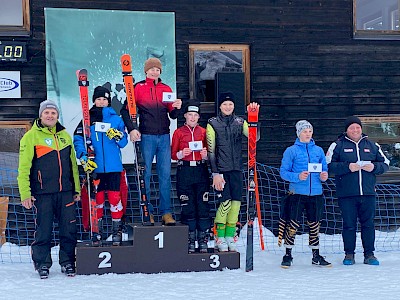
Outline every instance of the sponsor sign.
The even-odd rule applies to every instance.
[[[21,89],[20,72],[18,71],[0,71],[0,98],[21,98]]]

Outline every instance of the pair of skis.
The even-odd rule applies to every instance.
[[[142,224],[145,226],[151,226],[155,224],[151,218],[149,208],[150,204],[147,198],[144,177],[144,171],[145,169],[144,164],[140,150],[139,143],[134,141],[134,155],[137,178],[137,184],[140,201]],[[125,54],[121,56],[121,62],[122,72],[125,88],[127,99],[128,109],[131,120],[136,129],[138,124],[137,115],[137,109],[135,97],[134,92],[134,80],[132,74],[132,69],[131,58],[129,54]]]
[[[87,69],[82,69],[77,71],[78,85],[79,87],[81,104],[83,117],[82,121],[84,141],[88,159],[94,159],[94,151],[91,144],[90,117],[89,108],[88,85],[89,87],[88,74]],[[99,230],[97,212],[97,206],[95,196],[95,188],[94,184],[92,189],[91,182],[92,182],[90,176],[88,172],[86,172],[86,177],[87,191],[89,202],[90,226],[90,238],[93,246],[99,246],[101,242],[101,235],[99,234]]]
[[[249,128],[248,135],[248,175],[247,200],[247,234],[246,257],[246,265],[245,269],[247,273],[248,272],[253,270],[253,258],[254,254],[253,243],[253,233],[255,213],[255,201],[257,188],[256,159],[257,130],[258,124],[258,109],[254,108],[248,108],[248,124]],[[259,206],[259,203],[256,204]]]

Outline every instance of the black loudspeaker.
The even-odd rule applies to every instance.
[[[234,101],[235,107],[234,113],[239,116],[244,116],[245,112],[245,102],[246,104],[245,95],[245,91],[244,72],[217,72],[215,79],[215,86],[216,95],[215,108],[216,114],[218,114],[220,105],[219,100],[219,95],[222,93],[229,92],[233,93],[234,97]]]

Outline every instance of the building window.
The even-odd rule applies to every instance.
[[[0,156],[5,153],[19,153],[19,142],[22,137],[31,127],[31,123],[28,121],[0,121],[0,137],[1,135],[0,144]]]
[[[399,0],[353,0],[354,37],[362,39],[400,39],[399,14]]]
[[[385,183],[399,183],[400,181],[399,177],[400,171],[400,115],[378,115],[374,116],[360,116],[359,117],[363,124],[363,133],[367,134],[372,141],[379,143],[383,152],[390,162],[389,167],[389,172],[386,173],[380,176],[379,181]]]
[[[29,0],[0,0],[0,36],[14,37],[15,36],[29,36],[30,32],[30,7]]]
[[[248,45],[194,44],[189,45],[190,73],[190,97],[198,99],[206,104],[209,103],[213,106],[216,100],[218,86],[217,82],[218,74],[222,73],[226,75],[228,73],[239,78],[243,75],[243,104],[249,103],[250,97],[250,58]]]

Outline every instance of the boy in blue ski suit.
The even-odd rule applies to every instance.
[[[97,214],[99,221],[99,230],[101,235],[103,228],[103,208],[105,200],[105,192],[107,191],[108,198],[110,206],[112,221],[112,239],[114,245],[119,245],[122,240],[122,224],[121,220],[123,213],[123,207],[120,195],[120,188],[121,172],[123,171],[122,158],[120,149],[125,147],[128,142],[124,124],[122,120],[110,106],[111,102],[110,91],[102,86],[97,86],[94,91],[93,98],[94,106],[89,110],[90,116],[91,144],[94,150],[94,162],[97,166],[94,170],[94,177],[100,181],[96,192]],[[88,163],[88,159],[84,141],[82,123],[80,123],[74,133],[74,144],[78,158],[84,165]]]
[[[286,208],[288,213],[286,227],[284,233],[284,243],[286,250],[281,266],[284,268],[290,267],[293,259],[291,253],[294,246],[295,236],[300,224],[300,219],[305,208],[309,230],[309,245],[313,252],[312,264],[323,266],[332,266],[319,253],[319,232],[320,220],[322,215],[324,202],[322,195],[322,181],[326,181],[328,177],[327,166],[323,149],[315,144],[314,140],[312,139],[313,129],[312,125],[306,120],[301,120],[296,123],[297,138],[294,144],[286,149],[283,155],[280,171],[280,174],[283,179],[290,182],[289,187],[289,196],[286,201]],[[315,168],[320,172],[309,172],[310,166]]]

